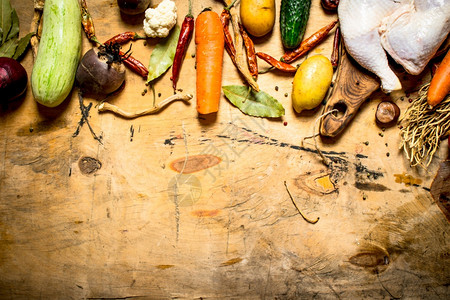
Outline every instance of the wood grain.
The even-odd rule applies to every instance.
[[[433,198],[448,220],[450,221],[450,188],[449,184],[450,176],[450,160],[448,159],[443,161],[440,165],[435,178],[433,180],[430,188],[430,192]]]
[[[194,106],[180,102],[173,103],[158,114],[131,120],[96,112],[98,102],[87,98],[85,104],[93,103],[89,120],[95,132],[103,137],[101,144],[94,140],[85,125],[77,137],[71,137],[81,117],[76,89],[60,107],[49,109],[36,105],[29,88],[21,101],[0,108],[0,299],[97,299],[101,298],[184,299],[357,299],[366,298],[445,299],[449,293],[449,223],[430,195],[428,188],[446,149],[442,146],[427,173],[410,167],[399,150],[399,131],[394,127],[382,131],[375,124],[374,116],[377,103],[387,96],[376,93],[360,109],[339,139],[317,140],[318,145],[330,162],[329,168],[324,166],[311,140],[300,142],[314,130],[320,110],[296,114],[291,107],[292,76],[276,72],[259,75],[258,86],[282,103],[286,110],[285,116],[275,121],[245,116],[222,96],[219,112],[215,118],[199,118]],[[99,40],[105,40],[122,31],[141,31],[142,15],[131,18],[119,13],[116,0],[88,0]],[[129,111],[138,111],[152,106],[153,98],[143,79],[132,72],[127,72],[126,85],[121,93],[108,101]],[[195,45],[191,41],[177,86],[185,93],[195,94]],[[274,31],[264,38],[255,39],[256,49],[280,58],[283,53],[277,22]],[[323,12],[319,0],[313,0],[306,37],[337,17]],[[33,16],[32,1],[12,0],[22,24],[21,35],[25,35]],[[245,84],[229,58],[225,54],[222,85]],[[173,94],[169,71],[155,82],[156,103]],[[156,40],[133,42],[133,56],[147,64]],[[208,6],[218,13],[223,9],[221,1],[194,1],[194,16]],[[331,55],[333,33],[310,54]],[[316,224],[308,224],[299,214],[284,186],[285,180],[298,209],[310,219],[321,218]],[[179,25],[188,10],[187,1],[177,1]],[[22,63],[30,76],[33,56],[28,52]],[[410,103],[393,98],[403,111]],[[83,37],[83,54],[92,46]],[[269,67],[260,61],[261,70]],[[186,160],[185,173],[181,171]]]

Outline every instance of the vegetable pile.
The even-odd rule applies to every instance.
[[[17,14],[7,0],[0,0],[2,13],[0,40],[0,65],[0,89],[8,100],[16,98],[25,91],[27,84],[27,73],[16,60],[22,56],[30,41],[36,55],[31,76],[31,86],[35,100],[45,106],[55,107],[67,98],[75,81],[80,93],[80,105],[84,119],[80,124],[87,122],[88,107],[83,104],[83,96],[101,100],[101,111],[109,111],[128,119],[160,112],[162,107],[176,100],[188,101],[195,96],[197,113],[201,115],[218,113],[222,94],[243,113],[251,116],[269,118],[281,118],[286,112],[282,104],[259,86],[258,79],[266,73],[275,70],[292,79],[291,105],[297,113],[317,108],[327,100],[335,69],[338,65],[341,45],[338,18],[304,38],[310,14],[311,0],[280,0],[279,5],[279,36],[284,54],[278,58],[259,49],[261,43],[254,43],[254,38],[261,38],[274,33],[276,14],[276,0],[223,0],[224,7],[220,13],[207,8],[197,14],[192,11],[192,2],[180,26],[177,25],[177,7],[173,0],[163,0],[151,7],[149,0],[117,1],[119,13],[143,18],[142,34],[130,31],[119,33],[104,42],[99,41],[95,32],[93,19],[88,11],[86,0],[46,0],[43,8],[42,35],[38,34],[39,21],[33,23],[33,32],[19,39],[19,23]],[[448,94],[450,90],[449,72],[450,54],[447,53],[431,82],[423,88],[402,119],[402,146],[412,166],[419,165],[428,166],[441,140],[449,133],[449,122]],[[126,88],[126,68],[143,78],[143,83],[153,91],[153,105],[149,108],[131,112],[102,101]],[[182,66],[193,36],[195,47],[196,76],[195,95],[183,94],[178,86],[182,75]],[[400,114],[398,106],[392,101],[383,101],[377,106],[376,123],[382,128],[395,125]],[[132,45],[125,46],[128,42],[155,38],[147,67],[132,55]],[[244,81],[242,85],[222,85],[223,56],[225,51]],[[170,69],[174,95],[156,104],[154,87],[156,83]],[[292,64],[307,55],[333,33],[334,36],[332,53],[329,58],[319,54],[310,56],[297,65]],[[321,6],[330,14],[337,12],[339,0],[321,0]],[[93,47],[85,52],[80,60],[82,41],[80,24]],[[38,52],[35,42],[40,36]]]
[[[42,104],[51,107],[59,105],[71,90],[73,81],[69,75],[76,77],[76,82],[83,96],[103,100],[122,88],[125,82],[125,71],[122,64],[146,79],[145,83],[153,89],[154,82],[172,67],[172,85],[175,93],[182,64],[192,37],[195,31],[196,51],[196,88],[197,110],[201,115],[218,112],[222,88],[222,72],[223,52],[226,50],[237,69],[242,75],[248,86],[224,88],[223,91],[227,98],[244,113],[255,116],[276,118],[284,115],[284,109],[278,101],[265,92],[261,91],[257,83],[259,73],[258,58],[281,71],[293,74],[297,72],[297,67],[288,64],[305,54],[322,41],[335,26],[337,21],[325,27],[301,44],[305,30],[311,4],[310,0],[282,1],[280,12],[283,44],[290,49],[279,61],[267,53],[257,52],[251,36],[263,36],[272,31],[276,15],[275,0],[262,1],[246,0],[239,4],[239,12],[236,6],[236,0],[225,0],[225,6],[220,16],[216,12],[205,10],[195,19],[192,12],[192,4],[189,0],[189,13],[185,16],[181,28],[176,25],[177,15],[177,8],[173,0],[163,0],[155,7],[148,8],[149,1],[117,1],[121,13],[135,15],[145,12],[143,24],[144,36],[134,32],[124,32],[103,43],[99,41],[95,33],[94,23],[87,7],[86,0],[81,0],[81,22],[87,37],[96,47],[85,53],[79,64],[76,53],[79,49],[78,34],[69,31],[73,41],[65,44],[59,41],[59,46],[53,51],[65,53],[50,57],[52,52],[47,50],[46,40],[52,39],[46,36],[53,31],[62,30],[64,23],[59,15],[46,23],[48,28],[43,35],[40,42],[43,49],[37,56],[32,77],[32,83],[35,99]],[[160,39],[151,52],[148,69],[139,61],[131,56],[131,46],[127,52],[120,51],[120,46],[132,40],[155,37]],[[47,65],[56,65],[63,59],[69,62],[68,67],[58,72],[47,69],[40,56],[47,56],[51,62]],[[67,84],[58,88],[51,84],[65,75]],[[73,8],[69,15],[72,21],[80,15],[75,16]],[[69,6],[72,0],[64,0],[60,3]],[[48,14],[44,6],[44,20]],[[66,47],[72,51],[60,51]],[[76,73],[71,69],[76,64]],[[299,10],[291,11],[292,6]]]

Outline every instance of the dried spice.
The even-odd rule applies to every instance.
[[[185,17],[182,24],[176,49],[172,70],[172,75],[171,77],[173,89],[176,90],[176,87],[178,80],[181,67],[183,61],[188,47],[193,34],[195,25],[194,18],[192,14],[192,4],[190,0],[189,1],[189,12]]]
[[[268,94],[263,91],[256,92],[256,91],[245,86],[223,86],[222,89],[225,95],[229,101],[237,107],[244,113],[248,115],[260,117],[266,117],[275,118],[283,116],[285,114],[285,110],[282,105],[274,98]]]
[[[333,48],[330,60],[332,64],[333,68],[337,68],[339,62],[340,54],[340,44],[341,46],[340,39],[341,39],[340,34],[340,27],[338,26],[335,31],[335,33],[333,43]]]
[[[236,61],[236,65],[241,74],[243,75],[247,82],[255,91],[259,91],[259,86],[250,73],[247,66],[246,60],[244,56],[243,49],[243,39],[240,32],[239,27],[239,16],[236,9],[233,5],[236,0],[232,1],[233,0],[225,0],[225,3],[229,6],[225,9],[229,10],[231,17],[232,26],[234,34],[234,42],[236,53],[235,59]]]
[[[175,26],[171,31],[168,37],[165,38],[158,43],[153,50],[151,55],[149,64],[147,82],[148,83],[159,77],[163,74],[172,66],[174,59],[177,47],[179,37],[180,33],[180,26]]]
[[[34,32],[32,32],[23,37],[24,38],[19,39],[19,19],[16,10],[12,8],[11,3],[7,0],[1,0],[0,5],[0,57],[5,57],[12,58],[17,60],[23,54],[27,47]]]
[[[338,22],[337,19],[329,24],[320,29],[312,35],[303,41],[298,48],[290,52],[284,54],[281,60],[287,63],[291,63],[305,54],[315,47],[327,37],[329,32],[333,29]]]
[[[119,44],[121,45],[133,40],[142,39],[146,39],[146,37],[145,36],[141,36],[135,32],[128,31],[116,35],[105,42],[104,44]]]
[[[273,57],[265,53],[259,52],[257,52],[256,55],[268,63],[273,67],[277,69],[285,72],[294,73],[297,71],[297,68],[289,64],[282,61],[279,61]]]
[[[255,47],[253,42],[243,27],[241,23],[239,23],[239,26],[241,34],[242,35],[246,51],[247,57],[247,61],[249,69],[250,74],[256,79],[258,76],[258,67]]]
[[[223,9],[222,14],[221,12],[220,18],[222,25],[224,33],[225,43],[225,49],[229,55],[232,61],[236,66],[236,49],[235,49],[232,37],[228,27],[229,27],[229,22],[231,18],[231,16],[228,10],[227,9]]]

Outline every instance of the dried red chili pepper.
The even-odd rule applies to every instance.
[[[226,16],[225,20],[231,21],[234,35],[234,40],[238,48],[235,48],[231,38],[225,38],[225,48],[229,54],[234,64],[238,70],[245,79],[248,84],[256,91],[260,90],[258,85],[248,69],[248,63],[246,63],[246,59],[242,49],[243,40],[241,33],[240,34],[238,22],[239,18],[235,8],[233,7],[237,0],[232,1],[228,0],[224,2],[229,5],[224,8],[224,12],[222,12],[222,20],[224,16]],[[227,25],[223,27],[225,37],[228,31],[228,23],[224,23]],[[234,47],[228,49],[231,45]],[[231,49],[234,49],[234,55],[233,53]],[[225,15],[228,13],[229,17]]]
[[[339,57],[340,39],[340,28],[339,25],[336,29],[334,37],[332,55],[331,53],[331,58],[330,60],[333,67],[334,68],[336,68],[338,65],[339,61]]]
[[[118,34],[115,36],[106,41],[104,44],[115,43],[120,44],[124,44],[128,42],[128,41],[140,39],[146,39],[146,37],[144,36],[142,36],[135,32],[125,32]]]
[[[223,28],[225,40],[225,48],[231,59],[234,64],[236,65],[236,58],[235,60],[236,55],[236,51],[231,34],[228,28],[229,28],[229,23],[231,16],[228,9],[224,8],[220,16],[220,18]]]
[[[267,54],[261,52],[257,52],[256,55],[258,57],[262,59],[268,63],[272,66],[279,70],[286,72],[292,72],[292,73],[297,71],[297,68],[289,64],[278,60]]]
[[[309,51],[316,46],[327,37],[328,33],[334,28],[334,26],[339,22],[336,20],[331,23],[320,29],[308,38],[303,41],[298,48],[290,52],[284,54],[281,60],[287,63],[290,63],[297,59]]]
[[[129,55],[126,55],[125,60],[124,58],[123,63],[127,66],[132,70],[138,74],[145,78],[147,78],[149,72],[148,70],[140,61]],[[120,55],[124,55],[126,54],[121,51],[120,50]]]
[[[147,78],[148,73],[148,69],[138,60],[133,57],[127,53],[120,51],[119,54],[124,57],[123,58],[122,62],[133,71],[145,78]],[[107,44],[111,39],[104,43]]]
[[[243,27],[241,23],[239,23],[239,28],[242,36],[246,50],[247,56],[247,60],[249,68],[250,74],[256,79],[258,76],[258,68],[256,54],[255,47],[253,42]]]
[[[178,41],[175,55],[172,68],[172,74],[171,78],[174,91],[176,87],[179,76],[181,66],[194,31],[194,18],[192,14],[192,5],[190,0],[189,1],[189,11],[187,15],[186,15],[182,24]]]

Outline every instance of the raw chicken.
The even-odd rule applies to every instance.
[[[383,47],[395,61],[403,66],[408,73],[415,75],[421,73],[447,36],[450,30],[450,0],[416,0],[407,5],[404,5],[392,15],[385,20],[380,28],[381,42]]]
[[[401,89],[401,84],[398,78],[389,66],[386,50],[397,63],[404,67],[406,71],[412,74],[419,74],[425,67],[447,36],[450,30],[450,0],[341,0],[338,7],[339,19],[342,33],[347,50],[354,59],[365,68],[374,73],[380,78],[382,87],[385,92],[389,92]]]

